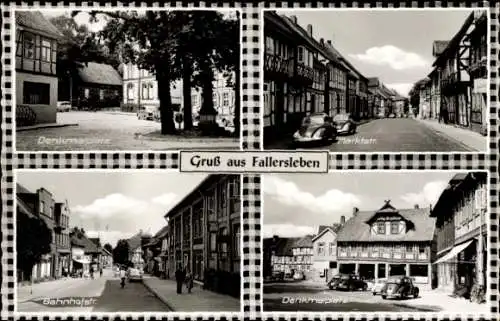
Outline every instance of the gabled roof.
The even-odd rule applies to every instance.
[[[80,68],[78,70],[78,75],[82,82],[87,83],[97,84],[104,85],[109,85],[122,86],[122,78],[116,69],[114,69],[111,65],[93,62],[89,62],[87,63],[82,63]]]
[[[30,191],[22,185],[18,183],[16,185],[16,194],[31,194],[34,193]]]
[[[436,57],[442,54],[448,45],[449,44],[449,40],[437,40],[433,42],[433,56]]]
[[[274,255],[279,256],[292,256],[293,254],[292,248],[293,249],[295,245],[295,243],[301,238],[283,238],[280,237],[276,238],[271,238],[264,242],[265,246],[268,245],[267,249],[273,249],[274,251]]]
[[[142,246],[142,236],[141,238],[142,233],[140,232],[139,232],[127,240],[128,245],[129,247],[129,251],[133,251]]]
[[[340,230],[342,226],[339,224],[335,224],[331,226],[324,225],[320,225],[318,229],[318,233],[314,236],[312,240],[313,242],[323,235],[329,231],[330,231],[335,234],[337,234],[339,230]]]
[[[295,241],[295,244],[292,246],[295,248],[312,248],[313,246],[312,242],[313,236],[311,235],[307,235],[303,237],[302,237]]]
[[[368,223],[373,216],[377,214],[378,211],[360,211],[354,216],[349,219],[338,233],[337,238],[337,242],[379,242],[392,241],[396,242],[413,241],[432,241],[434,236],[435,223],[435,219],[429,216],[429,209],[411,208],[413,209],[398,209],[397,213],[409,222],[411,222],[412,228],[407,231],[404,235],[373,235],[370,231],[370,226]]]
[[[23,27],[28,28],[46,36],[51,37],[55,39],[61,38],[63,35],[41,12],[37,11],[16,11],[15,13],[16,25]]]
[[[71,234],[71,244],[75,246],[81,247],[84,249],[85,253],[99,253],[100,249],[96,246],[96,244],[89,239],[86,235],[79,230],[73,230]]]

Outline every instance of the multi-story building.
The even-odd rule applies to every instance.
[[[146,106],[159,107],[160,103],[158,93],[158,85],[155,74],[149,71],[140,68],[136,65],[129,63],[123,65],[123,103],[138,106]],[[234,88],[229,84],[229,80],[234,78],[235,75],[227,75],[221,72],[215,72],[213,84],[213,97],[214,107],[219,115],[234,115],[234,111],[236,98]],[[171,100],[175,110],[180,111],[183,107],[183,83],[180,79],[171,84]],[[193,114],[199,114],[202,103],[202,91],[198,88],[192,88],[191,93],[191,99]]]
[[[469,292],[474,285],[486,286],[487,256],[486,240],[487,234],[487,174],[483,172],[458,173],[449,182],[447,187],[440,196],[430,215],[436,219],[436,231],[437,259],[434,263],[437,267],[437,275],[436,284],[437,288],[452,293],[459,288],[466,288]]]
[[[54,276],[57,278],[64,276],[70,271],[70,261],[71,247],[69,233],[69,219],[70,213],[69,206],[67,201],[63,202],[59,202],[55,203],[54,212],[54,219],[55,223],[54,228],[55,234],[56,258]]]
[[[32,276],[32,280],[49,278],[58,276],[57,269],[59,264],[57,246],[60,239],[56,237],[56,231],[58,230],[55,219],[55,202],[51,193],[43,187],[38,189],[36,192],[31,192],[21,185],[17,183],[17,189],[16,193],[18,198],[29,207],[29,210],[37,217],[44,221],[52,235],[52,240],[50,246],[50,252],[42,256],[41,261],[33,267]]]
[[[397,275],[404,275],[412,277],[421,288],[431,288],[433,248],[435,218],[429,217],[429,208],[421,208],[417,207],[410,209],[397,209],[391,205],[389,200],[380,209],[373,211],[360,211],[355,207],[352,216],[337,234],[337,257],[340,273],[355,273],[367,279],[376,279]]]
[[[70,271],[73,273],[80,273],[85,276],[89,275],[91,271],[98,272],[100,268],[101,256],[102,251],[86,234],[85,230],[81,228],[73,227],[69,233],[71,245],[71,266]]]
[[[427,77],[430,79],[430,99],[429,118],[436,119],[441,119],[441,74],[439,68],[434,68]],[[448,45],[449,41],[439,40],[433,41],[433,47],[432,52],[434,59],[440,56],[444,51]]]
[[[317,234],[312,238],[313,250],[313,273],[312,278],[316,280],[326,281],[338,273],[337,254],[337,233],[345,221],[345,216],[342,216],[341,220],[341,224],[335,224],[331,226],[319,226]]]
[[[430,117],[431,113],[431,84],[430,79],[426,77],[418,82],[417,84],[419,92],[419,117],[422,119],[427,119]]]
[[[57,40],[63,36],[58,29],[45,18],[41,12],[35,11],[16,11],[15,15],[16,25],[16,60],[15,64],[16,72],[16,126],[32,125],[39,123],[55,123],[58,94],[58,80],[56,72],[57,48]]]
[[[486,135],[487,131],[487,103],[488,99],[487,95],[488,81],[488,69],[487,65],[488,57],[488,41],[487,36],[488,20],[486,11],[483,10],[474,12],[474,16],[473,29],[468,36],[470,43],[470,50],[468,68],[471,78],[472,91],[471,112],[470,119],[471,125],[471,129]]]
[[[292,244],[292,254],[293,258],[291,264],[292,271],[297,272],[303,273],[305,275],[312,270],[313,260],[312,235],[308,235],[299,238]]]
[[[333,117],[337,114],[346,113],[346,103],[347,73],[348,69],[339,59],[340,54],[338,52],[333,46],[330,39],[325,42],[323,38],[321,38],[320,43],[328,57],[329,62],[327,66],[328,70],[325,98],[325,106],[324,111],[332,117]]]
[[[445,123],[450,123],[466,127],[470,127],[469,105],[471,101],[470,84],[471,78],[467,70],[465,62],[469,60],[470,50],[470,46],[468,43],[467,34],[474,21],[474,13],[471,13],[455,36],[449,41],[446,47],[433,63],[433,67],[438,68],[440,73],[441,115]]]
[[[318,50],[316,45],[298,24],[296,16],[286,17],[271,11],[265,11],[264,17],[265,52],[264,61],[264,127],[265,137],[270,137],[280,133],[293,131],[303,118],[311,109],[311,94],[306,90],[314,84],[314,55]]]
[[[188,268],[193,274],[195,281],[203,283],[204,288],[239,297],[240,289],[240,279],[241,249],[240,245],[241,227],[241,216],[240,175],[210,175],[164,216],[168,220],[169,250],[168,248],[170,277],[174,276],[173,271],[180,267]],[[228,283],[232,286],[222,286]]]
[[[272,239],[268,239],[270,258],[272,272],[283,272],[285,277],[292,277],[294,270],[294,264],[293,249],[296,242],[301,238],[282,238],[278,236],[274,236]]]

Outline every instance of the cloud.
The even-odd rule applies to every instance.
[[[263,237],[266,238],[272,237],[275,235],[282,237],[299,237],[307,235],[311,235],[315,234],[316,230],[315,228],[307,226],[298,226],[290,224],[263,224]]]
[[[411,89],[413,85],[412,83],[394,83],[392,84],[387,84],[386,86],[395,90],[400,94],[404,96],[408,97],[409,92]]]
[[[117,193],[93,200],[90,204],[84,205],[78,205],[72,208],[70,222],[71,226],[77,226],[101,235],[102,238],[106,237],[110,242],[115,242],[121,238],[129,238],[141,230],[153,234],[167,224],[164,218],[165,213],[176,203],[178,198],[176,194],[168,193],[152,197],[149,199],[143,200]]]
[[[101,245],[108,243],[115,247],[118,241],[117,240],[130,238],[133,234],[128,233],[120,231],[102,231],[90,230],[86,230],[85,232],[88,237],[94,238],[99,237],[101,242]]]
[[[446,187],[448,183],[445,181],[435,181],[433,182],[426,183],[421,192],[415,193],[408,193],[402,196],[401,195],[401,199],[411,204],[417,204],[423,207],[429,206],[431,204],[434,206],[442,192]]]
[[[397,47],[390,45],[386,45],[381,47],[373,47],[366,50],[365,53],[357,54],[350,54],[350,56],[366,63],[383,66],[384,65],[388,66],[396,70],[404,70],[424,67],[428,66],[428,62],[416,53],[411,52],[407,52]]]
[[[294,183],[280,178],[276,176],[265,176],[263,187],[264,192],[280,202],[289,206],[300,207],[308,211],[325,214],[332,214],[349,211],[354,206],[360,204],[360,199],[355,195],[350,193],[346,193],[340,190],[335,189],[327,190],[323,195],[316,196],[308,192],[303,191]]]

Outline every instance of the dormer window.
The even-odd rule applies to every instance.
[[[399,222],[397,221],[392,221],[391,224],[391,234],[399,234]]]
[[[377,225],[377,234],[386,234],[386,227],[385,222],[378,222]]]

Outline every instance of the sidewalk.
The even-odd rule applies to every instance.
[[[74,126],[78,126],[78,124],[76,123],[40,123],[42,124],[38,124],[29,126],[23,126],[17,127],[16,125],[16,130],[17,132],[24,131],[41,129],[50,128],[56,128]]]
[[[433,130],[465,146],[473,151],[480,151],[484,152],[488,149],[487,142],[487,137],[468,129],[459,127],[449,124],[440,123],[434,119],[426,119],[414,118],[415,120],[420,122],[428,127]]]
[[[394,305],[408,306],[409,307],[426,308],[441,307],[441,312],[452,313],[466,313],[473,314],[482,313],[486,314],[489,313],[488,306],[486,303],[482,304],[473,303],[463,298],[458,298],[452,297],[447,293],[434,290],[422,291],[418,298],[409,300],[407,302],[403,301],[399,301],[394,302]]]
[[[176,282],[172,280],[166,280],[155,277],[145,276],[143,280],[143,284],[173,311],[182,312],[237,312],[241,311],[241,307],[240,300],[229,296],[220,294],[207,290],[202,289],[201,287],[195,284],[192,293],[188,293],[184,284],[182,294],[176,294]]]
[[[26,285],[17,284],[17,302],[23,302],[32,300],[41,297],[46,296],[63,287],[67,287],[76,283],[80,283],[86,279],[74,278],[62,278],[56,280],[46,281],[38,283],[34,283],[32,286],[28,284]]]

